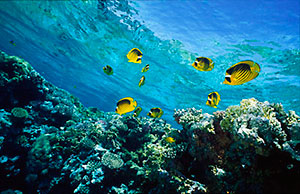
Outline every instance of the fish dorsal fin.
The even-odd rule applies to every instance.
[[[251,60],[244,60],[246,61],[242,61],[238,63],[245,63],[249,65],[251,69],[251,71],[253,71],[260,72],[261,70],[260,65],[255,62]]]

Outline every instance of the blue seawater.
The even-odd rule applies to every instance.
[[[133,97],[143,109],[141,116],[145,116],[152,107],[161,107],[164,112],[163,118],[172,124],[176,125],[172,117],[174,108],[178,109],[190,107],[202,108],[204,112],[212,113],[217,110],[222,110],[231,105],[236,105],[243,99],[253,97],[261,101],[281,102],[287,110],[295,110],[298,115],[300,111],[300,52],[299,23],[300,4],[299,0],[247,0],[239,1],[235,0],[197,1],[111,1],[80,0],[76,1],[0,1],[0,49],[11,55],[20,56],[26,60],[49,81],[75,95],[87,106],[93,106],[105,111],[114,111],[118,100],[128,96]],[[248,59],[257,62],[261,67],[262,71],[256,79],[239,86],[231,86],[222,84],[226,69],[237,62]],[[197,56],[203,56],[211,58],[215,63],[215,68],[209,72],[201,72],[194,69],[191,65]],[[128,63],[126,55],[129,50],[136,47],[143,52],[142,64]],[[207,95],[213,91],[218,91],[221,96],[221,101],[217,109],[206,106]],[[107,65],[113,67],[115,73],[111,76],[107,76],[101,68]],[[143,74],[147,78],[144,86],[138,88],[138,82]],[[141,68],[150,63],[150,71],[141,74]]]

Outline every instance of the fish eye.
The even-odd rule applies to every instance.
[[[226,80],[230,83],[231,83],[230,77],[225,77]]]

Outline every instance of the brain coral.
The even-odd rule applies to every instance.
[[[13,108],[11,112],[13,116],[17,118],[21,118],[26,119],[28,117],[28,113],[27,110],[26,110],[22,108],[17,107]]]
[[[122,159],[121,159],[119,155],[111,153],[112,152],[106,152],[102,157],[102,161],[103,165],[104,165],[111,169],[114,169],[122,167],[124,163]]]

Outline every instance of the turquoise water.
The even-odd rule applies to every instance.
[[[152,107],[161,107],[165,113],[162,118],[175,125],[172,117],[174,109],[192,107],[201,108],[206,112],[212,113],[217,110],[222,110],[231,105],[239,104],[242,99],[253,97],[261,101],[281,102],[287,110],[295,110],[299,115],[300,111],[300,52],[299,23],[300,4],[298,0],[274,1],[243,0],[212,1],[88,1],[0,1],[0,49],[11,55],[16,55],[23,58],[33,65],[36,70],[48,80],[57,86],[65,89],[76,96],[87,106],[93,106],[105,111],[114,111],[118,100],[128,96],[133,97],[143,109],[141,115],[145,116]],[[237,62],[248,59],[253,60],[261,66],[262,71],[256,79],[239,86],[231,86],[222,84],[226,69]],[[209,72],[199,72],[191,66],[197,56],[203,56],[211,58],[215,64],[215,68]],[[136,47],[143,52],[142,64],[128,63],[126,55],[130,49]],[[218,91],[221,96],[221,101],[217,109],[206,106],[207,95],[213,91]],[[111,77],[104,74],[102,67],[109,65],[114,69],[114,73]],[[144,86],[138,88],[138,82],[143,74],[147,78]],[[140,71],[146,64],[150,64],[150,70],[144,74]],[[11,44],[12,39],[16,45]]]

